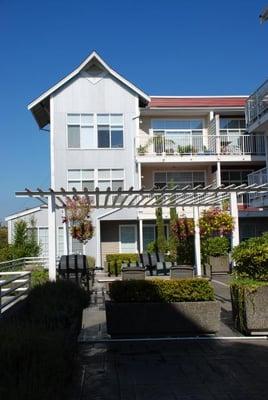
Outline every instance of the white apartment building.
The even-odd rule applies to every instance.
[[[94,51],[79,67],[31,103],[28,107],[40,128],[49,127],[51,188],[57,190],[74,188],[78,190],[110,187],[114,190],[118,189],[163,187],[169,184],[198,186],[247,183],[247,175],[256,173],[266,165],[266,155],[267,139],[262,128],[249,131],[245,123],[245,106],[248,96],[149,96],[114,70]],[[127,209],[111,208],[106,210],[95,210],[92,216],[97,233],[85,246],[64,234],[61,209],[57,211],[57,256],[63,255],[68,247],[71,253],[82,253],[96,257],[96,266],[101,266],[107,253],[142,252],[155,237],[155,209]],[[268,229],[268,214],[261,206],[249,204],[249,198],[245,195],[239,198],[240,239],[261,234]],[[34,216],[36,223],[37,235],[45,257],[48,251],[48,220],[46,207],[42,206],[7,216],[10,242],[15,222],[21,218],[28,220]],[[178,213],[191,216],[192,209],[178,209]],[[162,211],[167,225],[169,220],[169,208]]]

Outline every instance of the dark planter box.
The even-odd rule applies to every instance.
[[[142,335],[152,335],[154,336],[164,334],[164,335],[173,334],[197,334],[214,333],[219,330],[220,314],[220,304],[216,301],[192,302],[160,303],[118,303],[106,300],[105,305],[106,309],[107,331],[111,336],[120,336],[129,335],[133,336]]]
[[[268,334],[268,286],[257,287],[253,292],[246,291],[245,295],[240,297],[238,303],[238,294],[236,290],[231,286],[231,293],[233,316],[234,323],[236,328],[243,333],[251,335],[258,334]]]

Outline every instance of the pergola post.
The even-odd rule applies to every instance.
[[[202,276],[201,263],[201,246],[200,237],[199,218],[199,209],[197,206],[193,206],[194,222],[194,230],[195,238],[194,236],[195,246],[195,256],[196,272],[197,276]]]
[[[239,223],[238,214],[237,197],[237,193],[233,191],[230,194],[230,206],[231,214],[233,218],[234,222],[234,228],[232,234],[232,248],[233,248],[239,244]]]
[[[141,219],[139,219],[139,251],[142,255],[143,251],[143,220]]]
[[[100,220],[97,216],[96,221],[96,230],[95,228],[96,236],[96,245],[97,249],[96,256],[96,265],[97,267],[101,267],[102,266],[101,253],[101,230],[100,232],[101,227]]]
[[[56,279],[56,212],[55,195],[52,191],[48,197],[48,235],[49,239],[48,243],[49,257],[49,280],[51,281],[55,281]]]
[[[64,211],[65,221],[67,221],[63,224],[64,242],[64,253],[65,255],[69,255],[69,224],[67,218],[67,212],[65,207]]]

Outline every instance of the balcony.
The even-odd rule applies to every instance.
[[[268,168],[266,167],[259,170],[248,175],[248,183],[249,185],[253,184],[257,184],[259,185],[268,183]],[[251,206],[258,207],[268,206],[268,194],[254,193],[249,195],[249,201]]]
[[[246,117],[246,122],[249,132],[253,132],[255,130],[264,130],[268,129],[268,80],[263,83],[263,85],[258,88],[255,93],[252,94],[248,99],[246,103],[245,111]]]
[[[208,159],[210,157],[215,158],[215,156],[262,156],[263,160],[265,155],[264,135],[232,134],[212,135],[207,136],[194,134],[195,135],[153,135],[148,137],[142,136],[138,137],[137,144],[137,157],[154,157],[154,161],[157,156],[167,157],[176,156],[176,160],[178,161],[184,156],[196,157]]]

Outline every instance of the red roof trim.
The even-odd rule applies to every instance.
[[[247,97],[205,97],[199,98],[195,97],[181,98],[172,98],[156,97],[152,97],[148,107],[152,108],[156,107],[163,108],[190,107],[244,107]]]

